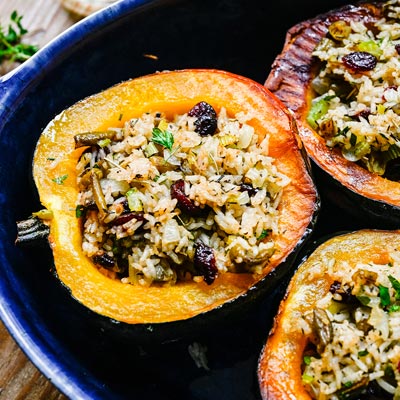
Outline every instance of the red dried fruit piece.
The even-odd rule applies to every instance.
[[[176,199],[178,201],[177,206],[183,211],[188,213],[192,215],[199,215],[203,211],[200,207],[195,205],[191,199],[185,194],[185,183],[182,179],[177,181],[171,185],[171,195],[172,199]]]
[[[209,104],[207,102],[201,101],[194,106],[189,112],[188,115],[192,117],[197,117],[194,123],[195,127],[195,132],[199,133],[202,136],[213,135],[217,128],[217,115],[213,107]]]
[[[254,196],[259,190],[258,188],[254,188],[253,185],[246,183],[242,183],[239,190],[242,192],[247,191],[249,196]]]
[[[371,113],[372,112],[368,109],[366,109],[356,113],[358,114],[351,115],[351,118],[354,120],[360,121],[361,118],[368,120],[368,118]]]
[[[100,250],[97,254],[93,255],[92,259],[94,263],[94,264],[99,265],[107,269],[111,269],[115,267],[115,262],[114,258],[109,255],[108,253],[101,251]]]
[[[369,71],[375,68],[377,61],[376,57],[370,53],[366,52],[352,52],[345,56],[344,56],[342,60],[345,67],[350,69],[356,72]]]
[[[144,219],[143,214],[140,214],[132,212],[127,212],[129,213],[124,213],[115,218],[115,220],[111,223],[114,225],[122,225],[128,222],[133,219],[135,219],[138,221],[143,221]]]
[[[213,283],[216,278],[218,274],[218,269],[216,265],[215,255],[212,248],[204,244],[204,243],[200,241],[196,244],[196,248],[194,258],[194,264],[195,270],[199,272],[204,278],[204,281],[209,285]]]

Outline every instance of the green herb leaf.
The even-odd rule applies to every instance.
[[[75,212],[76,218],[80,218],[84,216],[85,212],[85,207],[82,205],[77,205],[76,210],[75,208]]]
[[[400,305],[398,304],[394,304],[392,305],[388,308],[388,312],[390,313],[392,312],[396,312],[400,311]]]
[[[271,232],[271,230],[269,229],[263,229],[262,233],[260,235],[257,239],[258,240],[262,240],[268,236]]]
[[[367,296],[356,296],[356,297],[361,304],[364,305],[368,305],[370,302],[370,298]]]
[[[304,364],[309,365],[311,364],[311,356],[304,356],[303,358]]]
[[[391,275],[388,276],[390,282],[392,286],[395,291],[395,296],[396,300],[400,300],[400,281],[399,281],[394,277]]]
[[[174,143],[174,138],[172,134],[172,133],[166,130],[162,130],[156,127],[152,129],[152,138],[151,140],[155,143],[159,144],[168,149],[171,150]]]
[[[358,356],[361,357],[365,356],[369,354],[368,350],[363,350],[358,352]]]
[[[383,307],[390,305],[390,297],[389,290],[387,287],[380,285],[379,286],[379,290],[380,302]]]
[[[30,58],[33,54],[37,52],[38,48],[39,47],[21,42],[22,38],[28,31],[21,24],[22,16],[18,15],[17,11],[13,11],[10,17],[10,23],[7,28],[0,25],[0,62],[6,59],[13,61],[17,61],[22,62]]]
[[[352,133],[351,132],[350,140],[350,144],[353,146],[355,146],[357,142],[357,136]]]
[[[62,185],[64,182],[68,177],[67,173],[66,175],[63,175],[52,179],[52,181],[56,183],[57,184]]]

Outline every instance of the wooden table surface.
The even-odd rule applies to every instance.
[[[4,325],[0,323],[0,400],[63,400],[68,399],[56,389],[35,367],[27,358],[8,333]],[[7,27],[11,13],[15,10],[23,16],[22,25],[29,31],[24,40],[41,47],[67,28],[74,24],[79,19],[63,8],[59,0],[0,0],[0,20],[2,25]],[[0,75],[4,74],[14,66],[6,63],[0,66]]]

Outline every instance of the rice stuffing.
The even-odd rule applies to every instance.
[[[311,334],[311,341],[304,354],[302,380],[312,398],[322,400],[359,399],[363,398],[400,399],[400,266],[399,251],[395,250],[386,264],[366,263],[358,263],[355,267],[351,267],[344,261],[324,260],[329,263],[334,282],[326,296],[318,300],[313,311],[303,317],[307,324],[306,330]]]
[[[346,159],[356,163],[373,173],[395,181],[400,180],[399,162],[400,158],[400,75],[400,4],[398,0],[386,2],[382,7],[384,16],[374,22],[351,21],[337,20],[330,25],[327,34],[315,48],[313,55],[320,63],[320,70],[311,83],[316,95],[312,102],[307,121],[325,140],[328,147],[338,148]]]
[[[200,102],[186,113],[169,119],[162,112],[150,112],[126,122],[122,128],[110,128],[104,132],[81,133],[75,136],[76,147],[87,146],[77,165],[79,194],[77,212],[83,221],[83,251],[103,273],[127,283],[148,286],[152,284],[174,284],[178,281],[191,279],[212,284],[218,275],[226,272],[241,273],[260,273],[276,249],[273,237],[279,233],[279,205],[283,189],[289,182],[288,177],[278,171],[273,160],[268,154],[268,135],[261,139],[248,121],[252,117],[239,113],[231,118],[223,107],[217,115],[211,104]]]

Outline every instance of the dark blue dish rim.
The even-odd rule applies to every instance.
[[[111,24],[117,24],[118,20],[152,2],[148,0],[120,0],[114,4],[78,22],[61,34],[40,50],[30,59],[0,79],[0,133],[11,115],[23,98],[26,91],[31,89],[37,79],[41,79],[53,65],[61,61],[70,50],[76,48],[84,37],[93,36],[104,28]],[[20,310],[9,296],[9,292],[6,281],[0,281],[0,318],[16,342],[32,362],[57,388],[69,398],[81,400],[98,398],[98,394],[101,393],[101,398],[112,398],[113,394],[100,382],[91,376],[89,372],[71,364],[68,354],[62,349],[57,353],[51,349],[39,334],[40,327],[36,327],[22,315]],[[1,253],[0,258],[0,264],[5,268],[9,267],[7,258]],[[4,247],[1,242],[0,247]]]

